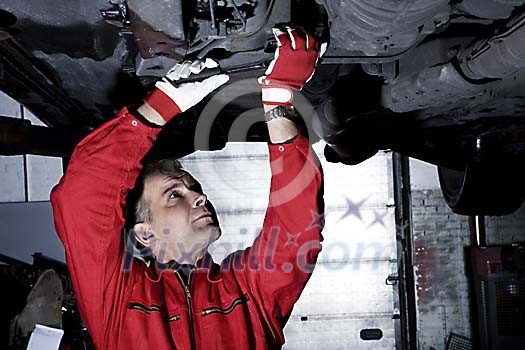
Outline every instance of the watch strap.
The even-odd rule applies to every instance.
[[[265,112],[265,118],[267,122],[273,120],[281,118],[285,118],[295,122],[300,117],[299,115],[293,106],[282,106],[280,105],[276,107],[269,110],[269,111]]]

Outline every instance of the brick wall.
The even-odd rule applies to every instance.
[[[470,337],[470,310],[468,284],[465,274],[465,258],[464,247],[469,245],[468,218],[456,215],[445,205],[440,190],[422,190],[412,192],[413,204],[413,224],[417,304],[418,314],[418,332],[420,349],[445,349],[446,340],[450,332]]]
[[[466,267],[465,248],[470,245],[469,226],[468,217],[455,215],[445,203],[438,184],[436,167],[424,163],[411,161],[412,191],[412,214],[413,220],[415,277],[418,315],[418,328],[419,350],[445,349],[448,336],[452,332],[468,337],[471,337],[470,308],[471,299],[467,278],[465,272]],[[488,245],[498,245],[521,241],[525,241],[525,205],[515,213],[505,217],[486,217],[487,239]]]
[[[487,245],[501,245],[516,242],[525,242],[525,205],[521,205],[523,206],[516,212],[510,215],[502,217],[490,217],[486,219],[487,237]]]

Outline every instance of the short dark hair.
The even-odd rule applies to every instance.
[[[145,199],[143,195],[145,180],[149,177],[156,174],[162,174],[175,177],[180,176],[181,171],[186,173],[181,164],[176,158],[164,158],[145,162],[134,187],[130,192],[127,198],[127,216],[126,220],[128,228],[132,228],[136,223],[143,222],[149,223],[152,221],[152,217],[149,200]]]

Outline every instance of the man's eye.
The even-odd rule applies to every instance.
[[[177,197],[182,197],[182,194],[178,192],[172,192],[169,196],[170,199],[179,198]]]

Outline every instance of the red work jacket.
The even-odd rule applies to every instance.
[[[106,123],[87,137],[76,147],[67,171],[51,195],[56,230],[65,248],[67,261],[76,293],[81,314],[97,348],[126,350],[139,349],[280,349],[284,341],[283,328],[310,275],[321,247],[321,223],[318,216],[322,210],[322,174],[307,139],[301,136],[291,143],[268,146],[272,171],[271,192],[262,230],[251,248],[231,254],[220,264],[202,264],[190,276],[189,287],[184,287],[179,275],[172,270],[159,270],[133,258],[130,266],[126,266],[122,235],[126,194],[133,188],[141,168],[141,160],[153,143],[160,129],[146,126],[125,109],[116,118]]]

